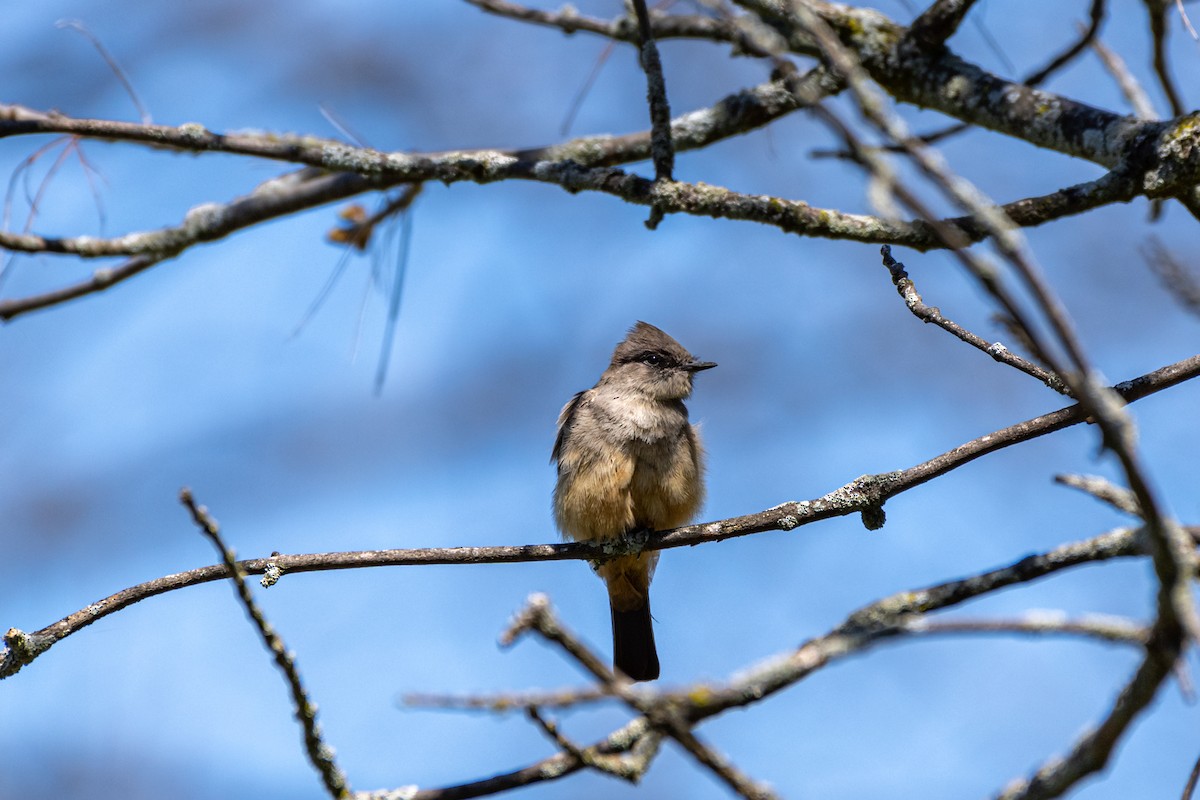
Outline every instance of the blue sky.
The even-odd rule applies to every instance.
[[[823,494],[861,475],[911,466],[977,436],[1063,405],[1052,392],[911,317],[896,294],[873,246],[803,239],[751,224],[676,217],[647,232],[646,209],[544,185],[428,185],[414,209],[411,253],[387,384],[378,398],[371,391],[386,302],[370,284],[370,257],[354,257],[319,313],[292,337],[341,255],[324,237],[338,209],[330,206],[198,248],[108,292],[16,320],[0,331],[0,628],[35,630],[126,586],[216,560],[175,498],[185,484],[211,509],[239,554],[557,541],[549,509],[555,417],[564,401],[594,381],[627,327],[644,318],[720,368],[700,375],[690,407],[709,448],[709,499],[701,519],[720,519]],[[523,26],[454,2],[133,4],[43,0],[15,3],[0,37],[1,100],[84,117],[137,119],[131,103],[85,39],[54,22],[80,18],[120,61],[158,123],[338,135],[319,111],[323,104],[378,149],[532,146],[556,141],[564,114],[605,46],[598,39]],[[225,584],[161,595],[94,624],[0,685],[0,797],[321,797],[280,679]],[[579,685],[583,676],[556,651],[529,640],[502,652],[494,640],[530,592],[547,592],[568,624],[607,654],[609,619],[602,586],[581,562],[295,574],[258,596],[296,656],[354,788],[444,785],[526,765],[553,749],[524,719],[399,709],[402,692],[476,692]],[[717,680],[827,630],[856,608],[890,593],[972,574],[1127,523],[1092,499],[1051,484],[1056,472],[1116,473],[1090,430],[1075,429],[988,457],[888,502],[886,528],[867,533],[855,517],[663,554],[653,590],[664,684]],[[969,637],[890,644],[819,673],[773,701],[704,725],[705,738],[787,797],[987,796],[1067,745],[1108,708],[1139,654],[1088,642]],[[1074,316],[1093,360],[1114,383],[1195,354],[1200,324],[1172,303],[1138,253],[1150,233],[1181,254],[1195,250],[1195,221],[1173,206],[1156,225],[1138,200],[1029,232],[1033,251]],[[238,196],[285,167],[222,155],[203,158],[90,142],[104,222],[79,165],[69,162],[50,186],[34,229],[43,234],[113,235],[177,223],[191,206]],[[841,162],[808,158],[834,142],[816,120],[801,115],[678,160],[676,177],[868,213],[863,177]],[[1103,780],[1085,783],[1077,797],[1173,796],[1196,758],[1195,713],[1171,683],[1129,734]],[[1131,562],[1081,569],[969,605],[958,616],[1010,615],[1045,607],[1146,617],[1153,605],[1149,563]],[[1180,519],[1197,520],[1198,387],[1186,385],[1133,405],[1149,472]],[[982,132],[945,144],[952,165],[1003,202],[1099,176],[1099,168]],[[1070,38],[1088,3],[982,2],[976,10],[1019,74],[1039,66]],[[674,112],[698,108],[767,77],[762,66],[704,44],[672,42],[662,48]],[[631,49],[617,48],[585,102],[572,133],[622,133],[645,128],[644,82]],[[669,745],[639,790],[593,774],[521,792],[522,796],[727,796],[724,789]],[[984,337],[1003,339],[988,302],[945,255],[896,250],[928,302]],[[45,257],[18,259],[2,291],[16,297],[84,278],[95,265]],[[1117,8],[1103,33],[1166,108],[1148,77],[1149,48],[1139,8]],[[1067,96],[1124,112],[1117,89],[1090,56],[1048,84]],[[563,715],[563,729],[579,742],[607,733],[626,716],[607,708]],[[1010,74],[971,24],[952,43],[971,60]],[[1200,47],[1176,35],[1175,70],[1189,104]],[[44,140],[0,139],[5,174]],[[937,114],[902,109],[918,130],[939,125]],[[611,17],[619,4],[596,0],[580,8]],[[879,0],[881,10],[907,21],[906,4]]]

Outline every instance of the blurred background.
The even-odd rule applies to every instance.
[[[412,243],[386,385],[373,393],[388,300],[372,279],[372,255],[353,255],[318,313],[305,320],[344,252],[324,239],[339,210],[332,205],[197,248],[109,291],[12,321],[0,333],[0,627],[35,631],[124,587],[217,560],[176,498],[189,485],[240,554],[556,542],[548,504],[555,474],[548,462],[559,407],[595,380],[628,326],[643,318],[721,367],[699,377],[691,408],[709,448],[709,499],[701,519],[719,519],[823,494],[860,475],[908,467],[985,433],[1065,405],[1049,390],[913,318],[895,293],[875,246],[799,238],[759,225],[674,216],[649,233],[644,208],[542,184],[428,185],[412,211]],[[90,43],[58,20],[80,19],[122,65],[157,123],[340,136],[322,106],[373,148],[403,150],[534,146],[561,140],[563,122],[606,42],[517,23],[444,0],[145,4],[112,0],[17,0],[0,31],[1,100],[83,117],[138,120],[133,104]],[[282,681],[225,583],[156,596],[73,635],[0,686],[0,798],[322,798]],[[502,652],[495,638],[531,592],[547,592],[566,623],[607,656],[610,624],[603,586],[580,561],[481,567],[398,568],[291,575],[258,598],[298,659],[328,739],[355,789],[457,783],[524,766],[555,750],[524,718],[402,709],[403,692],[490,692],[581,685],[584,676],[557,651],[530,639]],[[965,637],[894,642],[822,671],[769,702],[709,722],[700,735],[787,797],[985,797],[1060,752],[1107,710],[1141,654],[1078,640]],[[663,554],[653,591],[664,685],[716,680],[828,630],[853,610],[887,594],[965,576],[1128,522],[1051,478],[1060,471],[1116,475],[1092,431],[1076,428],[992,455],[888,502],[884,529],[867,533],[856,517]],[[1139,249],[1152,233],[1179,254],[1196,252],[1196,221],[1170,203],[1156,225],[1140,200],[1028,231],[1034,250],[1108,379],[1122,381],[1196,353],[1200,332],[1148,269]],[[192,156],[89,141],[83,148],[99,179],[68,157],[44,192],[33,230],[46,235],[114,235],[175,224],[197,203],[229,200],[289,167],[232,156]],[[838,144],[815,119],[797,113],[766,129],[679,157],[675,177],[870,214],[863,177],[846,162],[809,156]],[[1108,772],[1079,789],[1080,798],[1176,796],[1200,750],[1195,713],[1172,681],[1128,734]],[[951,45],[966,58],[1008,77],[1036,70],[1074,38],[1089,2],[982,1]],[[1148,561],[1081,568],[953,611],[956,616],[1012,615],[1042,607],[1149,617],[1154,589]],[[1186,384],[1133,405],[1151,475],[1180,519],[1197,522],[1198,385]],[[1003,202],[1100,176],[1100,168],[981,131],[942,144],[953,166]],[[662,47],[673,113],[699,108],[767,78],[767,68],[712,44],[668,41]],[[639,789],[593,773],[521,791],[523,797],[724,797],[728,792],[669,743]],[[619,46],[605,64],[567,135],[646,129],[645,83],[632,48]],[[980,335],[1008,342],[987,301],[947,256],[896,249],[928,302]],[[1141,3],[1114,4],[1101,38],[1123,56],[1160,108],[1168,108],[1150,73],[1151,44]],[[21,297],[86,278],[97,264],[43,256],[13,261],[2,294]],[[1091,53],[1050,81],[1048,89],[1123,114],[1129,109]],[[628,718],[617,706],[559,715],[567,736],[588,743]],[[1173,18],[1172,64],[1192,108],[1200,50]],[[21,230],[53,152],[16,180],[10,229]],[[9,175],[49,137],[0,140],[0,174]],[[373,256],[385,276],[399,261],[395,238]],[[900,109],[918,131],[941,126],[940,115]],[[590,0],[579,9],[608,18],[622,12],[615,0]],[[878,0],[880,10],[907,24],[911,4]]]

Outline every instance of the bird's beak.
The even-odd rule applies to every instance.
[[[690,372],[697,372],[709,369],[718,366],[716,362],[701,362],[692,360],[689,364],[684,365],[684,369]]]

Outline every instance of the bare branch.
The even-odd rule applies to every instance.
[[[753,780],[743,772],[725,756],[704,743],[689,729],[681,723],[671,734],[700,764],[708,768],[734,792],[746,800],[773,800],[779,796],[767,785]]]
[[[525,608],[519,613],[501,639],[503,644],[510,644],[523,632],[534,631],[564,649],[600,683],[604,690],[621,699],[634,710],[645,715],[653,727],[674,739],[701,764],[709,769],[736,793],[748,800],[772,800],[775,796],[768,788],[751,780],[726,758],[699,740],[692,731],[678,704],[673,699],[652,691],[635,692],[625,680],[618,680],[619,674],[612,671],[557,619],[545,595],[538,594],[530,597]]]
[[[1168,100],[1172,115],[1177,117],[1184,114],[1184,105],[1171,75],[1167,59],[1167,42],[1168,12],[1167,3],[1156,0],[1144,0],[1149,16],[1153,50],[1153,66],[1161,87]]]
[[[355,793],[355,800],[461,800],[492,795],[505,791],[561,778],[583,769],[586,765],[570,753],[560,753],[523,768],[484,779],[442,788],[404,790],[400,792],[389,790]],[[630,764],[657,750],[660,735],[651,730],[646,718],[637,718],[587,749],[597,757],[613,754],[629,754]]]
[[[1171,671],[1186,638],[1200,639],[1200,620],[1191,601],[1189,553],[1178,525],[1164,516],[1134,446],[1132,423],[1120,404],[1099,385],[1066,312],[1028,253],[1020,236],[969,184],[953,175],[923,144],[909,136],[902,123],[888,112],[868,84],[856,60],[818,15],[801,0],[793,6],[795,18],[815,41],[838,72],[845,76],[865,116],[880,130],[905,147],[924,173],[953,200],[993,230],[993,238],[1004,259],[1012,265],[1033,297],[1067,359],[1061,366],[1046,341],[1013,304],[1010,293],[977,260],[960,252],[955,253],[1035,344],[1035,353],[1063,377],[1100,429],[1104,446],[1118,457],[1144,518],[1158,584],[1156,620],[1144,660],[1096,732],[1080,738],[1065,759],[1050,759],[1031,779],[1015,783],[1002,796],[1008,800],[1059,796],[1083,777],[1103,767],[1116,744],[1134,718],[1150,703],[1166,675]],[[883,167],[872,164],[875,176],[888,176]]]
[[[0,233],[0,246],[31,251],[57,252],[94,257],[128,253],[134,257],[116,267],[99,269],[88,280],[40,295],[0,301],[0,319],[5,321],[20,315],[103,290],[132,277],[198,243],[220,238],[249,226],[377,187],[371,179],[351,174],[318,174],[312,170],[301,170],[266,181],[250,194],[224,204],[209,204],[193,208],[179,226],[107,240],[84,237],[56,240],[33,236]]]
[[[1008,633],[1038,635],[1064,635],[1077,636],[1113,643],[1120,643],[1144,646],[1148,643],[1150,631],[1148,627],[1126,619],[1101,615],[1089,615],[1074,619],[1069,618],[1064,612],[1030,612],[1021,618],[988,620],[930,620],[923,616],[904,621],[902,625],[909,633],[934,635],[967,633],[972,634]]]
[[[810,7],[847,42],[853,42],[864,69],[897,100],[940,111],[948,116],[1053,150],[1093,161],[1111,169],[1132,161],[1151,170],[1146,184],[1151,196],[1176,196],[1200,181],[1200,134],[1194,124],[1181,120],[1165,123],[1138,121],[1020,83],[1003,80],[942,49],[920,50],[896,58],[896,45],[905,40],[908,30],[877,11],[818,0],[807,0]],[[785,37],[789,50],[804,55],[819,55],[821,50],[790,12],[791,5],[781,0],[737,0]],[[724,20],[682,15],[651,15],[656,39],[682,37],[731,42],[738,28]],[[625,41],[633,41],[632,25],[594,21],[585,29]],[[1156,159],[1139,155],[1147,142],[1155,142]],[[567,24],[584,30],[583,18],[572,16]],[[480,6],[506,5],[492,0],[469,0]],[[975,99],[970,103],[959,102],[964,95]],[[1050,109],[1054,113],[1035,113],[1035,109]],[[545,17],[539,23],[559,25]]]
[[[940,309],[926,305],[908,275],[903,264],[892,258],[890,246],[884,245],[881,250],[884,264],[891,274],[893,283],[909,309],[917,318],[940,327],[961,340],[981,350],[999,362],[1004,363],[1034,377],[1055,391],[1070,396],[1070,390],[1057,376],[1011,352],[999,342],[990,343],[943,316]]]
[[[536,706],[531,706],[526,709],[526,716],[534,722],[545,735],[554,742],[568,755],[581,762],[586,762],[586,757],[583,752],[578,746],[563,735],[554,721],[543,717]]]
[[[569,630],[558,621],[551,608],[549,598],[544,594],[539,593],[530,596],[522,610],[518,613],[500,638],[501,646],[511,646],[525,633],[536,632],[549,641],[559,646],[607,689],[612,690],[616,682],[616,676],[599,657],[588,648]]]
[[[187,508],[196,524],[222,555],[226,575],[233,584],[238,598],[288,684],[295,707],[295,715],[302,727],[307,755],[310,762],[319,774],[329,795],[337,800],[351,796],[345,776],[334,760],[333,751],[323,740],[319,726],[316,721],[317,708],[310,700],[300,678],[293,654],[288,651],[282,639],[267,621],[246,584],[245,574],[241,569],[232,550],[224,543],[217,524],[205,507],[198,505],[189,489],[185,488],[180,492],[180,500]]]
[[[68,117],[56,112],[43,112],[21,106],[0,104],[0,137],[57,133],[170,148],[183,152],[221,152],[341,171],[358,171],[364,175],[376,174],[393,178],[396,184],[415,180],[422,167],[436,167],[440,173],[428,175],[431,179],[470,180],[467,176],[454,177],[455,158],[461,161],[474,156],[483,160],[508,157],[529,161],[571,161],[584,166],[607,166],[652,158],[650,130],[619,136],[601,135],[580,137],[556,144],[522,149],[460,151],[420,154],[388,153],[328,139],[279,133],[213,133],[194,123],[176,127]],[[822,69],[814,69],[801,79],[808,88],[806,93],[792,92],[779,81],[770,81],[727,96],[710,107],[683,114],[671,121],[671,137],[676,150],[694,149],[758,128],[801,107],[794,99],[799,95],[815,99],[838,90],[840,85]]]
[[[974,4],[976,0],[935,0],[913,23],[906,35],[909,40],[919,48],[935,48],[940,46],[954,34]]]
[[[1089,25],[1081,31],[1080,37],[1066,49],[1050,61],[1046,66],[1026,77],[1023,82],[1031,87],[1040,85],[1049,77],[1067,65],[1095,41],[1104,18],[1106,9],[1106,0],[1092,0],[1089,16]]]
[[[771,55],[775,48],[763,40],[761,26],[740,25],[740,20],[696,15],[662,14],[650,9],[649,16],[654,39],[678,38],[697,39],[730,43],[734,45],[734,53],[763,57]],[[505,0],[465,0],[471,4],[490,13],[520,21],[556,28],[568,34],[581,31],[597,34],[616,41],[638,45],[639,35],[635,22],[625,15],[609,21],[579,14],[572,6],[566,6],[558,12],[535,9]]]
[[[0,300],[0,321],[6,321],[26,313],[58,305],[77,298],[104,291],[112,286],[135,276],[163,261],[166,257],[140,256],[128,260],[115,267],[96,269],[90,279],[47,292],[13,300]]]
[[[697,524],[651,535],[640,549],[659,550],[721,540],[768,531],[789,530],[824,519],[858,513],[876,527],[882,524],[882,505],[888,499],[964,465],[986,454],[1087,421],[1087,415],[1078,404],[985,435],[908,469],[861,477],[815,500],[787,502],[761,512],[714,522]],[[553,560],[602,560],[637,551],[637,547],[619,541],[601,544],[585,543],[484,547],[435,548],[273,556],[238,562],[246,574],[289,573],[385,566],[408,566],[424,564],[479,564]],[[0,679],[8,677],[63,638],[134,603],[162,593],[227,577],[224,565],[215,565],[163,577],[118,592],[30,635],[15,628],[8,632],[21,647],[0,651]],[[1200,354],[1112,387],[1127,404],[1200,375]]]
[[[549,692],[505,693],[490,695],[455,695],[412,693],[404,695],[401,700],[405,706],[442,709],[504,713],[536,707],[540,709],[555,708],[565,708],[611,700],[611,694],[592,687],[580,689],[567,689]]]
[[[1182,794],[1182,800],[1191,800],[1194,794],[1198,782],[1200,782],[1200,758],[1198,758],[1193,767]]]
[[[402,174],[420,178],[365,177],[351,173],[324,174],[302,169],[268,181],[249,194],[223,205],[210,204],[194,208],[180,225],[111,239],[84,237],[58,239],[0,232],[0,247],[27,252],[63,253],[84,257],[141,254],[116,268],[100,269],[86,281],[36,296],[0,301],[0,320],[6,320],[105,289],[179,253],[192,245],[224,237],[257,223],[365,192],[382,189],[400,183],[437,179],[447,183],[469,180],[485,183],[508,178],[555,183],[570,192],[597,191],[670,212],[758,222],[803,235],[877,243],[902,244],[922,251],[946,246],[947,230],[964,243],[985,238],[990,232],[969,216],[932,223],[917,221],[907,223],[813,207],[805,203],[760,195],[749,195],[706,184],[658,183],[611,168],[581,168],[576,160],[526,161],[507,151],[471,151],[416,158]],[[1037,225],[1113,202],[1126,202],[1138,193],[1136,181],[1114,173],[1098,180],[999,207],[1019,225]]]
[[[651,121],[651,149],[656,181],[673,181],[674,151],[671,139],[670,112],[662,66],[646,6],[646,0],[632,0],[638,23],[638,34],[640,42],[640,61],[647,78],[647,91]]]
[[[563,735],[554,721],[543,717],[536,705],[526,708],[526,716],[534,722],[551,741],[558,745],[564,753],[580,763],[596,770],[636,784],[646,772],[652,760],[643,753],[622,754],[597,752],[596,748],[582,748]],[[657,753],[657,745],[652,752]]]
[[[65,19],[57,22],[57,27],[71,29],[88,39],[120,83],[138,112],[140,120],[144,123],[148,123],[152,121],[151,115],[133,86],[127,74],[116,59],[104,45],[81,20]]]
[[[922,615],[901,610],[897,626],[907,633],[917,635],[988,634],[1001,633],[1076,636],[1108,642],[1145,645],[1149,631],[1146,626],[1124,618],[1095,614],[1072,618],[1060,611],[1032,611],[1021,617],[1010,619],[931,619]],[[565,708],[614,699],[610,693],[593,686],[552,692],[506,693],[491,695],[460,695],[414,694],[404,696],[404,702],[407,706],[466,711],[483,711],[501,714],[531,708]],[[998,587],[989,584],[983,591],[993,591]],[[1122,547],[1129,542],[1122,533]]]
[[[1186,310],[1195,315],[1200,316],[1200,274],[1194,272],[1178,259],[1156,237],[1150,237],[1140,249],[1151,268],[1174,299]]]
[[[1137,117],[1141,119],[1154,119],[1158,116],[1147,94],[1120,56],[1097,39],[1092,42],[1091,46],[1106,69],[1113,77]]]
[[[668,204],[672,212],[754,221],[774,225],[787,232],[881,244],[890,242],[924,251],[946,246],[925,221],[893,222],[867,215],[849,214],[775,197],[743,194],[707,184],[674,183],[656,186],[652,181],[614,169],[582,169],[567,146],[552,150],[561,160],[525,162],[516,157],[552,151],[475,151],[440,154],[420,174],[443,181],[523,179],[557,183],[570,191],[600,191],[640,204]],[[126,255],[161,255],[165,258],[199,242],[221,238],[241,228],[295,211],[408,181],[362,178],[351,174],[325,175],[303,170],[269,180],[249,195],[224,205],[211,204],[194,208],[180,225],[108,239],[89,237],[56,238],[0,232],[0,247],[21,252],[38,252],[96,258]],[[1126,202],[1138,195],[1134,180],[1112,172],[1104,177],[1041,196],[1023,199],[998,207],[1018,225],[1033,226],[1116,202]],[[596,145],[605,152],[598,162],[638,157],[642,149],[635,140],[646,140],[645,133],[627,137],[600,137],[605,140],[578,140],[582,148]],[[984,240],[989,233],[970,216],[941,220],[943,226],[957,229],[964,242]],[[510,160],[502,170],[480,178],[467,173],[466,159],[487,161]],[[687,126],[694,135],[701,129],[720,137],[737,132],[731,127],[717,131],[684,115],[676,128]],[[802,85],[816,86],[825,77],[811,72]],[[798,108],[793,98],[775,107]],[[706,136],[692,139],[697,147],[711,140]],[[728,98],[724,103],[744,109],[739,100]]]
[[[1189,181],[1175,182],[1174,173],[1179,164],[1176,143],[1181,137],[1189,143],[1200,138],[1194,124],[1179,120],[1163,123],[1139,121],[1090,106],[1059,95],[999,78],[945,50],[907,52],[900,58],[895,50],[907,30],[876,11],[817,0],[807,0],[803,7],[812,9],[843,41],[852,42],[862,66],[895,100],[937,110],[949,116],[1046,148],[1114,168],[1123,163],[1149,169],[1148,184],[1152,194],[1163,179],[1173,187],[1162,194],[1172,197],[1198,182],[1199,172],[1189,166]],[[787,38],[789,50],[806,55],[816,55],[823,51],[791,11],[793,6],[780,0],[737,0],[739,4],[760,14]],[[1167,164],[1145,160],[1144,149],[1149,142],[1167,158]],[[969,103],[960,102],[965,95],[974,99]],[[1052,113],[1037,113],[1035,109],[1048,109]]]
[[[1081,490],[1123,512],[1137,516],[1142,514],[1135,495],[1127,489],[1115,485],[1103,478],[1096,476],[1059,474],[1055,476],[1055,481],[1060,484]]]
[[[828,634],[741,673],[726,685],[710,684],[664,693],[647,689],[633,690],[628,701],[650,708],[656,703],[673,705],[682,722],[693,725],[727,711],[760,702],[768,696],[799,681],[824,666],[905,635],[981,631],[953,630],[955,622],[920,622],[924,614],[946,608],[1005,587],[1036,580],[1059,571],[1094,562],[1146,554],[1145,542],[1139,529],[1121,529],[1087,540],[1064,545],[1044,554],[1032,555],[1006,567],[916,591],[903,591],[859,609]],[[419,800],[454,800],[479,796],[565,776],[585,766],[569,755],[562,753],[529,766],[500,776],[445,789],[422,790],[413,796]],[[1081,635],[1119,642],[1136,635],[1133,627],[1116,620],[1087,617],[1076,620],[1042,620],[1039,632]],[[623,753],[646,746],[652,723],[642,715],[590,748],[598,753]],[[1011,621],[1011,628],[1033,633],[1031,619]],[[1200,528],[1192,528],[1188,531],[1194,540],[1200,540]],[[384,792],[371,796],[383,800]]]
[[[700,700],[692,701],[688,713],[690,720],[700,721],[730,709],[760,702],[833,662],[865,651],[898,635],[908,633],[913,619],[1010,586],[1030,582],[1062,570],[1088,563],[1148,554],[1143,529],[1126,527],[1088,540],[1063,545],[1046,553],[1028,556],[1008,566],[924,589],[900,592],[872,603],[850,614],[843,623],[824,635],[805,642],[796,649],[771,658],[748,670],[724,685],[707,685]],[[678,702],[687,702],[688,690],[675,694]],[[1193,539],[1200,534],[1200,528],[1190,528]]]
[[[1107,762],[1121,736],[1136,717],[1153,699],[1162,683],[1172,670],[1177,656],[1179,634],[1164,630],[1161,617],[1151,631],[1146,656],[1133,676],[1122,690],[1110,712],[1095,729],[1083,734],[1065,757],[1049,759],[1031,778],[1014,782],[997,796],[997,800],[1038,800],[1060,796],[1086,776],[1103,768]]]

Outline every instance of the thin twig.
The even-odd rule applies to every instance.
[[[974,4],[976,0],[935,0],[911,25],[907,34],[908,39],[922,49],[939,47],[956,32],[963,20]]]
[[[324,742],[316,720],[317,708],[310,700],[300,678],[294,657],[262,613],[245,581],[245,576],[234,554],[223,541],[217,524],[205,507],[198,505],[189,489],[185,488],[180,492],[180,500],[187,507],[194,521],[222,555],[226,575],[233,584],[238,598],[288,684],[295,707],[295,716],[302,726],[306,750],[310,762],[318,772],[329,795],[337,800],[351,796],[345,776],[334,760],[333,750]]]
[[[61,29],[68,28],[74,30],[89,40],[122,86],[133,103],[139,115],[140,120],[145,124],[152,122],[152,116],[138,94],[128,76],[117,60],[81,20],[71,19],[65,19],[57,21],[56,26]]]
[[[1013,367],[1035,378],[1059,393],[1070,396],[1070,389],[1054,374],[1010,351],[999,342],[991,343],[969,331],[943,316],[939,308],[926,305],[906,271],[904,265],[892,258],[890,245],[883,245],[881,249],[884,265],[890,272],[893,283],[909,309],[917,318],[946,330],[957,338],[986,353],[995,360]]]
[[[1198,758],[1192,769],[1182,794],[1181,800],[1191,800],[1194,794],[1198,782],[1200,782],[1200,758]]]
[[[1089,23],[1086,28],[1082,28],[1078,39],[1050,61],[1047,65],[1026,77],[1023,82],[1029,86],[1037,86],[1041,84],[1048,78],[1068,64],[1095,41],[1104,18],[1106,9],[1106,0],[1093,0],[1089,13]]]
[[[544,717],[536,706],[528,706],[526,710],[526,716],[538,726],[540,730],[566,753],[581,761],[586,761],[586,757],[581,748],[561,733],[556,723],[552,720]]]
[[[1154,119],[1158,116],[1148,95],[1119,54],[1109,48],[1101,40],[1097,39],[1090,43],[1093,50],[1107,71],[1114,79],[1121,92],[1138,118],[1148,120]]]
[[[749,800],[772,800],[776,797],[770,789],[752,780],[726,758],[698,739],[676,701],[652,691],[633,692],[628,682],[621,680],[567,628],[557,619],[546,595],[539,594],[531,596],[502,637],[502,643],[510,644],[523,633],[531,631],[560,646],[600,683],[601,689],[621,699],[635,711],[644,715],[653,727],[674,739],[702,765],[709,769],[738,795]]]
[[[1200,34],[1193,25],[1184,7],[1183,0],[1174,0],[1176,9],[1179,14],[1186,29],[1193,40],[1200,41]]]
[[[537,706],[528,706],[525,715],[538,726],[540,730],[566,754],[578,762],[591,768],[635,784],[642,778],[651,761],[624,754],[597,752],[596,748],[585,748],[581,747],[563,735],[554,721],[543,716]]]
[[[641,64],[647,78],[647,92],[651,122],[651,151],[656,180],[673,180],[674,156],[670,125],[671,119],[660,55],[658,51],[645,0],[632,0],[638,23],[638,33],[640,41]]]
[[[746,800],[774,800],[779,797],[770,787],[749,777],[729,759],[698,738],[690,729],[681,722],[671,730],[672,737],[701,764],[707,767],[733,791]]]
[[[97,206],[102,225],[104,218],[103,208],[92,175],[94,169],[84,154],[79,136],[60,136],[53,139],[23,159],[11,174],[5,196],[3,214],[3,227],[7,227],[11,218],[12,202],[18,181],[23,179],[28,211],[22,230],[27,235],[31,230],[40,210],[43,198],[70,153],[76,153]],[[44,155],[61,144],[63,148],[39,182],[36,190],[31,190],[29,183],[33,165]],[[11,261],[7,257],[0,265],[0,286],[6,277]]]
[[[1167,57],[1167,47],[1168,11],[1166,3],[1155,0],[1145,0],[1149,17],[1153,49],[1153,68],[1170,107],[1172,116],[1178,117],[1184,114],[1185,110],[1182,100],[1171,75]]]
[[[1196,316],[1200,316],[1200,272],[1195,272],[1174,256],[1158,238],[1150,236],[1140,249],[1142,254],[1167,291],[1179,304],[1182,308]]]
[[[560,135],[565,136],[569,133],[586,98],[590,93],[604,66],[614,50],[616,45],[615,41],[609,41],[604,46],[594,65],[570,104],[559,129]]]
[[[1139,713],[1154,699],[1158,689],[1174,667],[1174,657],[1157,649],[1157,643],[1170,634],[1157,622],[1150,632],[1146,656],[1120,693],[1109,712],[1095,728],[1084,733],[1065,756],[1049,758],[1030,778],[1014,781],[997,796],[997,800],[1039,800],[1061,796],[1085,777],[1105,766],[1120,738]]]
[[[490,695],[454,695],[419,693],[406,694],[400,699],[403,704],[410,707],[502,713],[524,710],[533,707],[541,709],[562,709],[611,700],[612,695],[592,687],[580,689],[565,689],[551,692],[505,693]]]
[[[501,646],[509,647],[525,634],[535,632],[547,640],[559,646],[599,682],[604,689],[611,690],[617,682],[615,673],[573,633],[560,623],[551,608],[549,599],[545,594],[537,593],[529,597],[524,605],[500,637]]]
[[[1064,612],[1042,612],[1028,612],[1024,617],[1014,619],[954,620],[931,620],[921,616],[902,622],[903,627],[910,633],[933,635],[956,634],[1013,634],[1078,636],[1105,642],[1130,644],[1143,647],[1148,643],[1150,629],[1146,626],[1123,618],[1100,615],[1089,615],[1073,619],[1068,617]]]
[[[647,79],[647,93],[651,122],[651,153],[654,166],[656,182],[673,181],[674,157],[674,148],[671,137],[671,118],[662,66],[645,0],[631,0],[637,18],[640,50],[640,61]],[[664,212],[658,205],[652,205],[650,217],[646,221],[647,228],[654,230],[663,218]]]
[[[1096,476],[1061,474],[1055,476],[1054,481],[1060,484],[1078,489],[1125,513],[1140,517],[1140,508],[1135,495],[1130,490],[1115,485],[1103,478]]]
[[[567,5],[557,12],[533,8],[504,0],[465,0],[469,3],[487,12],[519,21],[556,28],[568,34],[583,30],[617,41],[638,44],[640,37],[638,28],[625,14],[610,21],[580,14],[573,6]],[[655,39],[686,38],[732,43],[736,54],[764,57],[772,54],[771,48],[765,46],[756,33],[728,18],[715,18],[703,15],[663,14],[650,10],[649,15]]]
[[[89,279],[44,293],[24,297],[17,300],[0,300],[0,321],[6,321],[23,314],[51,307],[85,296],[101,292],[135,276],[171,257],[165,255],[160,257],[150,256],[138,256],[127,260],[116,266],[96,269]]]

